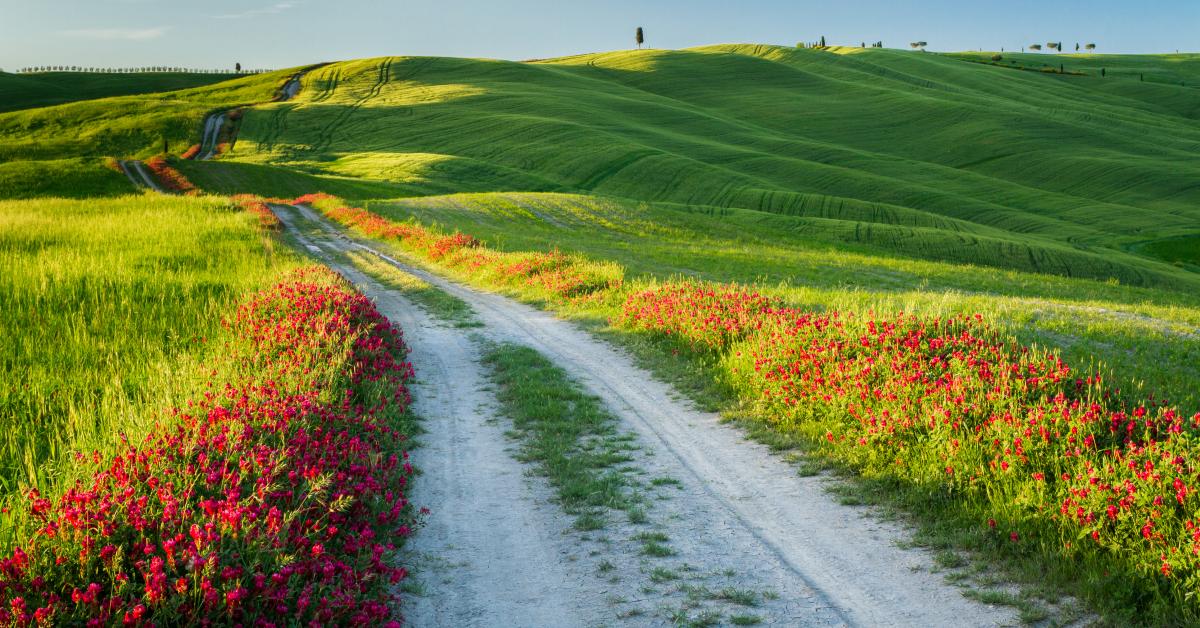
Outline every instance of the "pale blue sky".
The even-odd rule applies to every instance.
[[[311,62],[384,55],[438,55],[525,59],[632,47],[634,27],[644,26],[651,47],[676,48],[722,42],[748,42],[792,45],[825,36],[830,44],[882,40],[889,47],[904,47],[910,40],[926,40],[933,50],[1016,48],[1036,41],[1097,42],[1100,52],[1163,52],[1200,50],[1200,0],[982,0],[746,0],[612,0],[589,2],[538,0],[241,0],[0,0],[0,67],[9,70],[29,65],[164,65],[198,67],[228,67],[238,61],[249,67],[290,67]]]

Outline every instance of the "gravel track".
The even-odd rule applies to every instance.
[[[903,527],[874,518],[864,509],[841,505],[825,491],[829,478],[799,477],[794,468],[710,413],[698,411],[619,350],[551,314],[495,294],[477,291],[408,265],[345,235],[304,206],[275,208],[290,230],[300,236],[299,224],[322,236],[305,239],[305,245],[360,285],[379,302],[384,313],[404,326],[420,381],[414,393],[429,432],[415,455],[424,474],[415,486],[418,501],[435,509],[428,526],[415,536],[411,545],[429,559],[444,561],[440,581],[426,581],[426,593],[407,610],[413,625],[594,625],[626,622],[632,625],[666,624],[661,608],[679,603],[680,590],[651,592],[629,580],[602,582],[578,555],[587,546],[565,535],[570,522],[550,503],[547,488],[522,477],[522,468],[505,451],[503,429],[488,422],[495,403],[484,389],[476,349],[462,330],[442,328],[396,295],[332,255],[356,250],[369,252],[474,306],[488,339],[526,344],[547,356],[607,403],[625,430],[635,433],[645,454],[638,462],[650,475],[672,477],[680,482],[672,497],[655,504],[658,528],[668,534],[680,560],[699,573],[725,573],[721,586],[771,593],[752,611],[770,626],[985,626],[1018,624],[1014,610],[974,603],[933,572],[929,553],[898,546],[911,537]],[[635,549],[618,545],[605,557],[620,561],[619,570],[649,568],[626,555]],[[618,619],[618,612],[641,604],[661,612]],[[629,531],[618,525],[610,534],[619,537]]]

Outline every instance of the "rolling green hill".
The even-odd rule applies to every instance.
[[[204,86],[234,78],[238,74],[203,74],[187,72],[161,72],[124,74],[81,72],[51,72],[27,74],[15,74],[0,72],[0,112],[49,106],[82,100],[178,90]]]
[[[863,243],[911,255],[1145,285],[1198,286],[1195,274],[1156,257],[1146,241],[1194,236],[1200,228],[1200,128],[1193,123],[1195,89],[1155,83],[1149,96],[1137,99],[1122,93],[1142,88],[1128,80],[1012,71],[941,55],[877,49],[808,50],[754,45],[725,45],[678,51],[632,51],[586,55],[531,63],[443,58],[384,58],[333,64],[309,74],[298,100],[252,108],[231,159],[303,170],[307,173],[393,183],[406,194],[501,191],[562,191],[631,200],[738,209],[839,221]],[[1196,59],[1175,55],[1122,62],[1129,68],[1158,66],[1190,75]]]
[[[128,193],[126,177],[104,167],[103,157],[142,158],[162,151],[164,144],[177,153],[198,142],[204,117],[213,111],[269,100],[295,70],[283,70],[175,91],[86,99],[59,105],[0,113],[0,200],[50,196],[81,198]],[[42,74],[42,93],[71,90],[77,79],[88,80],[86,75],[75,73]],[[127,88],[146,83],[148,75],[94,75],[123,77]],[[0,89],[13,86],[0,79]],[[211,79],[220,75],[194,75]]]

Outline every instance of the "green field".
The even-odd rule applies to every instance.
[[[125,182],[100,166],[100,156],[138,157],[150,154],[165,133],[177,148],[194,143],[204,113],[250,102],[234,150],[215,162],[181,162],[182,172],[207,191],[287,197],[314,191],[331,192],[386,215],[450,225],[509,250],[555,247],[621,262],[633,272],[659,278],[679,275],[779,285],[789,300],[810,306],[988,312],[1026,339],[1064,348],[1076,364],[1100,361],[1173,398],[1196,399],[1200,287],[1195,244],[1200,234],[1200,177],[1195,79],[1200,81],[1200,55],[1060,55],[1004,53],[1004,63],[1035,69],[1057,60],[1076,76],[991,66],[991,53],[936,54],[880,49],[800,49],[755,45],[724,45],[676,51],[650,50],[593,54],[528,63],[451,58],[393,57],[328,64],[306,74],[299,96],[291,102],[267,103],[291,70],[150,97],[132,95],[0,115],[0,135],[13,138],[0,149],[0,196],[71,195],[71,189],[115,194]]]
[[[44,492],[72,474],[71,452],[114,451],[119,433],[137,440],[165,408],[172,407],[192,391],[200,363],[223,335],[221,321],[244,295],[296,263],[296,256],[275,246],[257,227],[255,218],[219,199],[126,196],[107,200],[37,200],[0,202],[0,309],[6,313],[0,320],[0,433],[0,501],[20,485],[39,486]]]
[[[690,49],[611,52],[529,62],[431,57],[386,57],[313,66],[294,101],[272,101],[294,69],[201,85],[95,83],[72,91],[73,74],[37,75],[47,85],[10,87],[23,109],[0,113],[0,199],[41,199],[0,202],[0,306],[17,315],[0,320],[7,387],[1,400],[0,491],[63,476],[67,451],[105,447],[117,430],[137,434],[155,408],[169,406],[188,382],[179,376],[206,351],[195,339],[217,333],[220,311],[294,260],[265,241],[249,215],[230,211],[224,198],[130,197],[128,180],[105,165],[105,158],[143,158],[196,144],[205,115],[238,107],[244,111],[236,143],[216,161],[179,161],[178,169],[205,192],[289,198],[312,192],[335,194],[382,217],[470,233],[496,250],[578,253],[625,277],[626,292],[682,277],[747,284],[804,310],[935,316],[978,313],[1024,343],[1059,349],[1067,363],[1101,373],[1125,394],[1169,399],[1190,417],[1200,403],[1200,54],[1094,55],[980,52],[945,54],[879,49],[721,45]],[[617,310],[613,302],[587,302],[562,308],[601,330]],[[39,100],[69,92],[79,101],[38,108]],[[667,372],[676,366],[643,355],[646,363]],[[506,287],[529,301],[545,295]],[[1127,619],[1120,609],[1105,608],[1106,617]]]
[[[237,78],[208,85],[216,75],[195,75],[210,78],[198,87],[162,93],[150,93],[85,99],[59,105],[0,113],[0,199],[27,198],[38,196],[64,196],[80,198],[118,195],[128,192],[129,186],[118,183],[125,177],[104,167],[104,157],[143,158],[162,152],[164,143],[171,152],[180,153],[199,141],[204,117],[211,112],[271,99],[277,90],[294,71],[286,70]],[[44,79],[59,81],[67,90],[78,77],[75,73],[62,73]],[[63,167],[65,159],[78,160],[67,168]],[[139,75],[127,75],[130,80]]]
[[[389,58],[333,64],[310,73],[298,101],[256,107],[249,112],[231,160],[303,171],[314,176],[351,177],[393,185],[396,191],[364,188],[350,198],[489,191],[568,192],[638,202],[673,203],[693,208],[736,209],[825,221],[833,243],[853,232],[856,241],[881,251],[1045,273],[1177,288],[1200,286],[1197,276],[1155,258],[1130,252],[1140,242],[1196,234],[1200,222],[1196,125],[1192,87],[1154,86],[1165,94],[1134,100],[1100,79],[1001,70],[940,55],[881,50],[801,50],[762,46],[720,46],[688,50],[609,53],[532,63],[436,58]],[[1175,67],[1173,58],[1140,58],[1144,64]],[[235,181],[214,181],[221,190],[243,190]]]
[[[154,72],[122,74],[90,72],[45,72],[22,74],[0,73],[0,112],[51,106],[76,101],[178,90],[204,86],[238,77],[234,73],[206,74],[186,72]]]

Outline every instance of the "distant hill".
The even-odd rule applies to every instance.
[[[237,74],[210,74],[163,72],[122,74],[79,72],[55,72],[24,74],[0,73],[0,112],[49,106],[82,100],[169,91],[198,87],[236,78]]]

